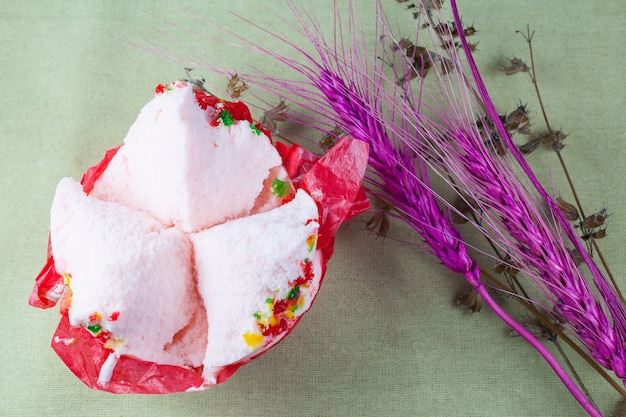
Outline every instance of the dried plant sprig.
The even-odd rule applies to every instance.
[[[521,146],[520,149],[524,154],[530,153],[542,143],[549,145],[556,153],[560,164],[581,216],[585,217],[584,211],[574,183],[561,152],[564,146],[562,143],[566,136],[563,132],[552,129],[542,98],[537,80],[537,74],[535,64],[533,46],[532,42],[534,34],[527,25],[526,33],[519,31],[515,31],[520,34],[528,44],[530,59],[530,65],[527,72],[534,88],[535,92],[548,133],[530,140],[527,144]],[[617,283],[609,265],[596,241],[599,236],[604,238],[605,231],[597,232],[583,233],[583,238],[589,241],[590,248],[595,249],[616,293],[623,304],[626,304],[626,299]]]

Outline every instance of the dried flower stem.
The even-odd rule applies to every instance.
[[[531,33],[528,27],[526,34],[518,31],[527,42],[529,50],[530,66],[528,74],[535,91],[546,127],[550,136],[554,135],[549,121],[538,85],[536,71],[532,42],[534,31]],[[563,157],[559,149],[555,149],[559,162],[567,181],[579,211],[582,218],[586,217],[582,204],[570,174]],[[597,253],[604,268],[611,281],[613,288],[618,295],[622,303],[626,303],[626,301],[604,256],[596,240],[597,239],[591,238],[591,244]]]

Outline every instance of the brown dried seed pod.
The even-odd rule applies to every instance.
[[[522,154],[527,155],[535,151],[539,146],[542,143],[541,138],[535,138],[530,140],[526,143],[522,145],[518,146],[518,148]]]
[[[468,203],[466,199],[458,195],[452,205],[456,210],[452,211],[451,218],[455,224],[463,224],[467,223],[468,219],[466,215],[471,212],[472,208]]]
[[[482,297],[477,293],[473,287],[469,287],[461,292],[456,298],[456,305],[461,305],[471,309],[471,311],[475,313],[480,311],[482,307]]]
[[[522,129],[529,129],[530,124],[529,121],[528,112],[525,105],[520,104],[516,109],[505,116],[504,121],[505,127],[510,131],[519,131]]]
[[[560,197],[559,196],[556,200],[557,205],[562,212],[563,212],[565,216],[568,220],[573,221],[578,220],[579,216],[578,211],[575,206],[567,202]]]
[[[417,76],[424,78],[433,64],[431,57],[428,50],[424,47],[412,45],[412,46],[406,49],[406,54],[408,58],[412,60],[412,69],[411,80]]]
[[[375,231],[378,237],[386,237],[390,227],[390,223],[389,219],[387,215],[387,211],[385,211],[383,206],[383,211],[378,212],[373,215],[370,220],[366,222],[365,229],[369,231]]]
[[[555,152],[560,152],[564,147],[563,141],[569,136],[565,134],[559,130],[557,131],[553,131],[550,133],[546,133],[538,137],[541,139],[542,143],[547,145],[551,147]]]
[[[586,217],[581,223],[581,228],[586,230],[595,229],[603,225],[605,221],[609,215],[606,208],[602,208],[600,211]]]
[[[340,127],[336,126],[333,130],[324,136],[319,142],[320,147],[326,150],[328,150],[334,146],[337,142],[340,137],[345,133]]]
[[[277,122],[284,121],[286,120],[286,114],[287,106],[283,99],[281,100],[278,105],[269,110],[265,111],[263,115],[260,120],[260,123],[268,130],[272,133],[278,132]]]
[[[511,258],[507,255],[504,260],[498,263],[493,267],[493,271],[499,274],[505,273],[513,275],[519,274],[520,270],[519,265],[511,261]]]
[[[442,36],[456,36],[456,28],[455,26],[445,22],[441,22],[434,27],[435,32]]]
[[[235,73],[235,74],[230,77],[227,86],[227,92],[231,98],[239,98],[243,92],[249,88],[248,84]]]
[[[575,264],[577,266],[581,265],[582,264],[584,260],[583,258],[577,249],[573,248],[575,249],[568,249],[568,251],[572,260]]]
[[[601,239],[605,237],[606,235],[606,228],[602,228],[602,229],[594,231],[590,231],[582,235],[581,238],[586,241],[590,239]]]
[[[507,76],[515,74],[521,72],[528,72],[530,69],[523,61],[515,57],[511,58],[513,59],[508,59],[510,63],[510,66],[505,66],[501,69]]]
[[[465,36],[467,37],[472,36],[476,33],[476,29],[472,26],[465,27],[463,31]]]

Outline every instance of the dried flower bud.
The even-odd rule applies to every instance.
[[[452,211],[451,217],[454,223],[459,224],[463,224],[467,223],[468,219],[466,215],[472,211],[472,207],[464,196],[457,196],[452,206],[456,209]]]
[[[482,305],[482,297],[477,293],[473,287],[469,287],[462,291],[456,298],[456,305],[461,305],[466,307],[470,309],[473,313],[481,311]]]
[[[498,155],[503,156],[507,154],[508,150],[501,139],[491,120],[481,118],[476,121],[476,126],[484,142],[491,145],[491,147]]]
[[[568,249],[568,251],[572,260],[576,266],[578,266],[582,264],[584,260],[582,256],[578,250],[574,248],[575,249]]]
[[[499,274],[505,273],[513,275],[519,274],[520,270],[519,265],[511,261],[511,258],[507,255],[502,261],[498,263],[493,267],[493,271]]]
[[[515,74],[521,72],[528,72],[530,68],[521,60],[515,57],[511,58],[513,59],[509,59],[510,65],[502,68],[502,70],[507,76]]]
[[[231,76],[227,84],[227,92],[231,98],[239,98],[243,92],[249,88],[248,84],[235,73],[235,74]]]
[[[586,241],[590,239],[594,239],[595,240],[604,238],[606,235],[606,228],[604,228],[594,231],[590,231],[582,235],[581,238]]]
[[[579,213],[575,206],[567,202],[560,197],[559,196],[556,200],[557,205],[564,214],[567,219],[571,221],[576,221],[579,217]]]
[[[277,122],[284,121],[286,120],[286,114],[287,106],[284,100],[281,100],[278,105],[277,105],[271,109],[266,111],[260,119],[260,123],[269,131],[274,134],[278,132]]]
[[[527,155],[533,152],[540,146],[542,142],[541,138],[533,138],[526,143],[522,145],[518,146],[518,148],[522,154]]]
[[[569,136],[565,134],[559,130],[557,131],[553,131],[550,133],[546,133],[538,137],[541,139],[542,143],[547,145],[551,147],[555,152],[560,152],[564,147],[563,141]]]
[[[457,36],[457,33],[456,28],[452,23],[452,25],[448,23],[442,22],[438,24],[433,28],[438,35],[447,37],[448,36]]]
[[[552,333],[545,327],[541,321],[536,318],[525,316],[520,320],[520,324],[528,331],[537,338],[541,338],[552,339],[553,337]],[[514,337],[520,336],[517,332],[511,329],[511,336]]]
[[[397,45],[393,45],[392,49],[397,50],[405,50],[409,48],[414,46],[413,42],[408,39],[409,38],[401,38]]]
[[[467,37],[472,36],[476,33],[476,29],[472,26],[465,27],[463,31],[465,36]]]
[[[424,47],[412,45],[406,49],[406,54],[408,58],[412,61],[412,69],[411,80],[417,76],[424,78],[433,64],[429,51]]]
[[[504,120],[504,124],[507,129],[512,132],[518,132],[524,134],[530,133],[530,124],[528,115],[529,115],[525,105],[520,104],[515,110],[505,116]]]
[[[324,136],[319,142],[320,147],[327,151],[335,145],[340,137],[344,134],[343,130],[340,127],[336,126],[333,130]]]
[[[593,214],[587,217],[582,221],[581,226],[584,230],[588,230],[597,228],[603,225],[606,219],[609,215],[607,212],[606,208],[602,208],[599,212]]]
[[[390,223],[387,212],[391,209],[388,205],[384,204],[379,212],[375,213],[370,219],[370,220],[366,222],[365,229],[371,232],[372,231],[376,230],[377,237],[386,237],[390,226]]]
[[[206,80],[203,78],[197,78],[193,76],[192,77],[191,71],[193,71],[193,68],[185,67],[184,70],[188,78],[186,79],[181,80],[189,83],[197,89],[206,93],[210,95],[214,95],[208,91],[204,85]]]

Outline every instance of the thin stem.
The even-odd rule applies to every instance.
[[[581,389],[585,395],[594,406],[594,407],[598,408],[586,387],[571,363],[561,345],[558,341],[557,335],[550,333],[549,339],[555,346],[561,355],[566,364],[572,373],[578,384]]]
[[[529,50],[530,60],[531,64],[529,74],[530,78],[535,90],[539,103],[546,126],[550,135],[552,135],[552,131],[545,109],[538,86],[537,82],[534,62],[534,58],[532,44],[532,38],[534,35],[534,30],[531,34],[528,25],[527,27],[527,34],[525,35],[519,30],[515,32],[519,33],[526,40],[529,46]]]

